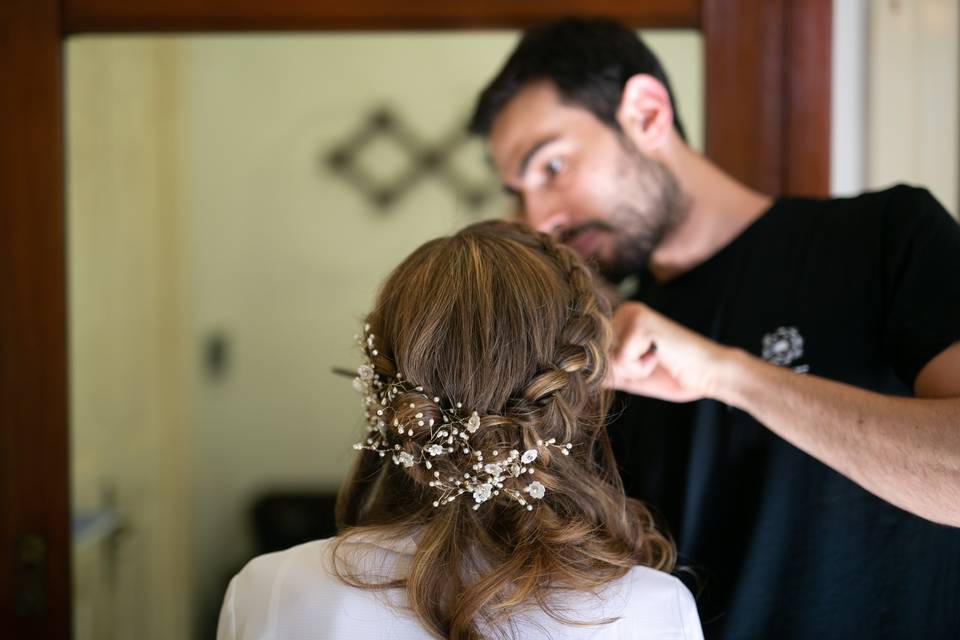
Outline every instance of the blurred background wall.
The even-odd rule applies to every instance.
[[[926,186],[956,218],[960,209],[960,71],[960,4],[954,0],[834,0],[834,31],[831,166],[832,191],[838,195],[848,195],[901,182]]]

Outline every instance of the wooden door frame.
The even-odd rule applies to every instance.
[[[508,0],[425,0],[400,4],[387,0],[358,0],[342,3],[305,0],[4,0],[0,5],[0,421],[0,550],[3,554],[0,588],[0,627],[7,638],[69,638],[71,625],[67,312],[63,38],[82,33],[232,32],[479,28],[520,28],[562,14],[603,14],[640,28],[696,28],[704,34],[706,154],[732,175],[769,194],[827,196],[829,189],[831,46],[832,0],[555,0],[551,3]]]

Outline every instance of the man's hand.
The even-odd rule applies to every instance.
[[[619,306],[613,315],[614,346],[611,356],[609,372],[605,382],[607,386],[635,394],[677,402],[686,402],[708,397],[714,397],[727,365],[734,356],[735,350],[712,341],[670,320],[641,303],[627,302]]]

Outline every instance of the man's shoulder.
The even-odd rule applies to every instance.
[[[774,210],[801,213],[827,213],[831,214],[846,213],[853,215],[860,213],[867,214],[875,214],[882,211],[890,205],[922,200],[931,197],[927,189],[902,184],[898,184],[890,187],[878,190],[865,191],[855,195],[822,197],[784,196],[777,199]]]
[[[781,207],[787,210],[810,212],[820,212],[834,217],[846,214],[850,216],[880,216],[890,212],[896,213],[901,212],[919,212],[944,209],[927,188],[900,183],[883,189],[863,192],[852,196],[820,198],[786,197],[779,200]]]
[[[822,198],[785,197],[778,200],[776,222],[771,229],[781,234],[788,232],[806,232],[804,241],[847,243],[852,236],[866,241],[870,238],[884,243],[907,237],[918,230],[932,226],[940,230],[954,226],[955,222],[927,188],[898,184],[884,189],[864,192],[854,196]]]
[[[860,234],[871,228],[877,230],[881,242],[888,252],[936,236],[955,238],[960,237],[960,228],[955,220],[927,188],[898,184],[889,188],[878,191],[868,192],[854,198],[846,199],[849,216],[834,216],[842,224],[841,218],[848,218],[849,226]],[[823,218],[830,219],[830,215]]]

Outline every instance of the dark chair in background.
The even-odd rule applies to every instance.
[[[251,511],[251,516],[256,546],[256,555],[285,549],[306,542],[336,535],[335,514],[336,494],[313,492],[276,492],[263,495],[254,502]]]

